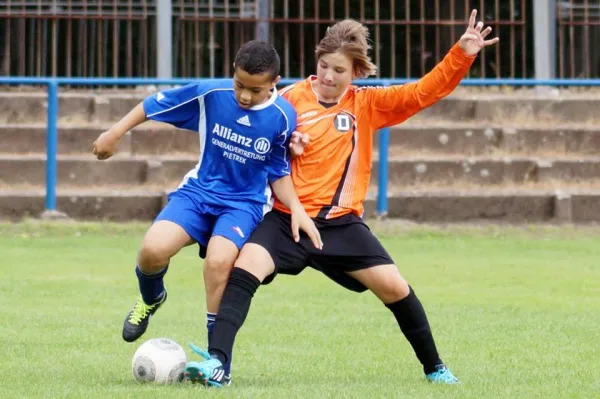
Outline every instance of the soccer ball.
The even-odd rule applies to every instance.
[[[159,384],[169,384],[183,381],[185,366],[187,362],[187,355],[181,346],[174,341],[166,338],[156,338],[144,342],[136,351],[132,360],[132,368],[133,374],[137,381],[142,382],[151,382]]]

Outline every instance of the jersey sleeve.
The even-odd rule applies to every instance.
[[[297,116],[295,111],[291,110],[288,110],[283,113],[284,119],[281,128],[273,142],[273,149],[271,153],[269,172],[269,182],[271,183],[291,173],[291,155],[289,149],[289,144],[292,133],[295,131],[297,124],[296,120]]]
[[[404,121],[420,111],[432,105],[453,91],[467,72],[476,57],[466,55],[456,43],[449,52],[439,64],[435,66],[433,70],[414,83],[383,88],[365,88],[364,92],[371,119],[372,129],[377,129],[398,124]]]
[[[143,104],[144,110],[147,118],[153,120],[167,123],[177,127],[197,131],[200,115],[200,107],[198,98],[204,95],[210,88],[204,84],[193,83],[182,87],[173,89],[165,90],[154,94],[144,99]]]

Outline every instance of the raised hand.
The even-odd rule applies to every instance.
[[[459,45],[466,55],[472,56],[477,54],[482,48],[498,43],[499,39],[498,37],[487,40],[484,39],[492,32],[492,28],[488,26],[483,30],[484,25],[482,20],[475,24],[477,14],[477,10],[475,8],[470,15],[468,27],[466,31],[459,40]]]

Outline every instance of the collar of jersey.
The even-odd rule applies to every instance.
[[[256,111],[264,109],[274,103],[278,95],[277,90],[273,90],[273,93],[269,99],[263,103],[257,105],[250,108],[249,109],[249,110]]]

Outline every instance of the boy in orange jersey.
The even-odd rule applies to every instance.
[[[497,38],[486,40],[492,28],[483,29],[483,22],[475,23],[477,12],[473,9],[467,30],[442,61],[429,73],[416,83],[386,88],[359,88],[351,85],[352,80],[375,74],[376,69],[368,55],[368,30],[358,22],[346,20],[330,27],[316,49],[317,75],[282,90],[282,94],[295,108],[298,114],[297,129],[305,141],[292,143],[292,149],[296,156],[292,163],[292,176],[299,199],[321,234],[323,245],[321,250],[313,248],[307,236],[295,241],[290,233],[290,212],[278,201],[257,228],[242,249],[233,269],[218,312],[208,353],[192,347],[207,360],[202,362],[191,362],[185,367],[189,379],[213,386],[220,386],[223,367],[231,353],[236,334],[246,318],[252,297],[261,284],[268,284],[278,273],[296,275],[309,265],[348,289],[359,292],[370,290],[389,308],[422,365],[427,380],[438,383],[453,384],[459,381],[443,363],[438,353],[423,306],[384,248],[362,220],[363,208],[371,173],[373,134],[379,129],[398,124],[451,93],[467,72],[480,49],[498,42]]]

